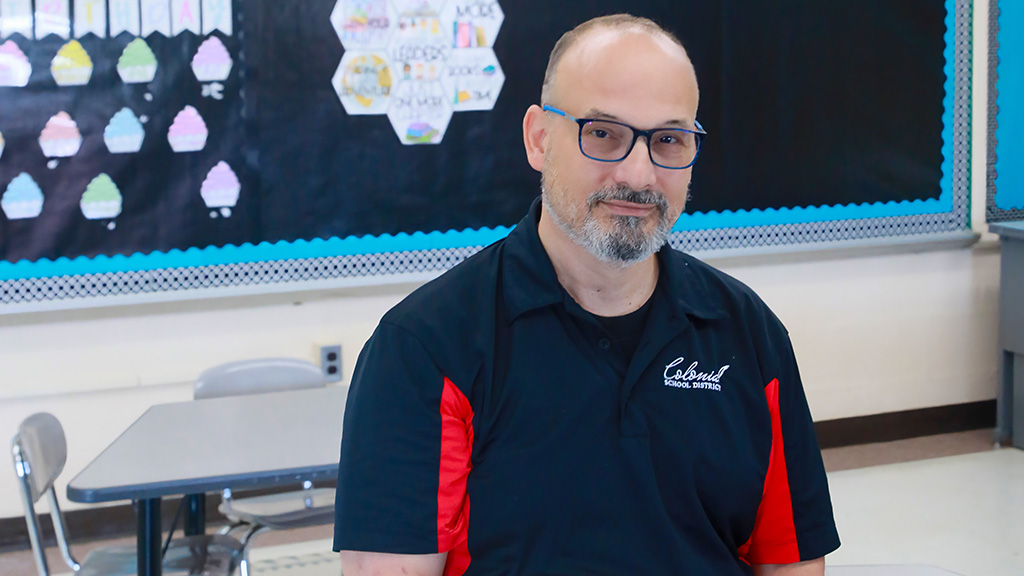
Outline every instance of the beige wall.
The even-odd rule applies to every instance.
[[[258,296],[0,316],[0,440],[12,437],[19,420],[36,411],[51,411],[61,419],[68,433],[70,454],[63,480],[69,480],[151,404],[191,398],[190,381],[207,366],[235,359],[278,355],[315,359],[317,345],[342,343],[345,381],[349,380],[358,351],[382,314],[408,292],[410,285],[377,288],[345,289],[301,295]],[[722,266],[725,270],[752,286],[775,310],[791,331],[814,417],[823,420],[991,399],[995,397],[999,258],[995,241],[986,235],[975,247],[931,252],[837,258],[811,256],[801,261]],[[986,91],[987,2],[977,3],[975,105],[974,176],[974,229],[984,230]],[[9,465],[1,464],[0,518],[22,515],[13,475]]]

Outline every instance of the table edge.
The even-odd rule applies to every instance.
[[[1024,240],[1024,221],[1009,221],[1011,222],[988,223],[989,231],[1004,237],[1008,237],[1012,239],[1019,239]]]
[[[66,495],[69,501],[82,503],[97,503],[127,500],[153,499],[169,496],[218,492],[226,488],[234,490],[266,488],[286,484],[337,478],[338,462],[329,464],[291,468],[264,472],[227,475],[187,480],[169,480],[136,485],[106,487],[98,489],[74,486],[75,479],[67,484]]]

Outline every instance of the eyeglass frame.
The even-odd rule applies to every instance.
[[[581,153],[586,157],[596,161],[610,163],[620,162],[626,159],[632,151],[639,137],[643,136],[647,142],[648,154],[651,161],[655,166],[671,170],[682,170],[692,167],[698,158],[703,137],[708,134],[699,123],[694,119],[695,129],[677,128],[664,127],[647,130],[642,130],[621,122],[600,118],[578,118],[564,111],[549,105],[542,105],[542,111],[551,112],[577,123],[579,127],[577,142]],[[630,129],[633,134],[632,140],[622,157],[615,160],[596,158],[586,153],[583,148],[582,137],[582,132],[585,125],[591,122],[604,122],[618,125]],[[662,131],[676,131],[694,134],[696,151],[693,158],[687,165],[680,167],[670,167],[659,163],[654,159],[651,144],[651,138],[653,134]]]

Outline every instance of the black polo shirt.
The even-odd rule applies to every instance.
[[[749,287],[689,256],[666,247],[657,254],[661,273],[641,339],[631,357],[617,350],[597,319],[580,307],[562,288],[538,236],[539,201],[511,234],[419,289],[386,314],[359,356],[346,408],[338,485],[334,549],[412,554],[449,553],[445,574],[684,574],[721,576],[751,574],[750,563],[789,563],[822,557],[839,546],[825,474],[790,341],[783,325]]]

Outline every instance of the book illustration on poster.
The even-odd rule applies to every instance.
[[[142,123],[132,110],[126,107],[116,112],[104,130],[104,142],[111,154],[119,154],[136,153],[140,151],[145,137],[145,133]]]
[[[0,45],[0,86],[7,87],[26,87],[32,72],[32,67],[27,57],[18,45],[11,38]]]
[[[368,0],[338,0],[331,14],[331,22],[345,50],[332,80],[333,87],[346,113],[350,115],[386,115],[403,145],[441,144],[453,112],[493,110],[506,78],[492,46],[504,20],[504,13],[496,0],[454,0],[446,3],[435,0],[396,0],[392,9],[387,3]]]
[[[496,0],[453,0],[446,4],[441,14],[441,24],[452,31],[452,47],[456,49],[477,48],[493,48],[494,42],[504,20],[504,13]]]
[[[8,185],[0,200],[0,208],[9,220],[30,219],[38,217],[42,212],[44,197],[41,189],[31,176],[23,172],[13,179]]]
[[[108,174],[102,173],[89,183],[80,200],[80,208],[84,217],[90,220],[112,219],[117,217],[122,211],[122,197],[120,191]],[[107,228],[111,230],[115,228],[114,222],[109,222]]]
[[[406,145],[427,144],[436,144],[441,142],[451,118],[453,111],[447,99],[445,90],[440,82],[435,80],[423,82],[402,82],[393,94],[387,115],[396,133],[400,135],[402,143]]]
[[[157,72],[158,64],[156,57],[146,41],[142,37],[137,37],[125,47],[118,61],[117,71],[123,82],[127,84],[148,83],[153,81]]]
[[[188,105],[176,115],[168,132],[168,140],[173,152],[180,153],[201,151],[205,148],[209,132],[206,124],[195,107]]]
[[[207,208],[213,209],[210,213],[210,218],[217,218],[218,214],[226,218],[231,216],[232,210],[236,205],[241,191],[241,184],[236,175],[227,162],[221,161],[210,170],[201,186],[201,195]]]
[[[94,68],[92,60],[82,45],[76,40],[71,40],[59,49],[51,64],[51,71],[58,86],[82,86],[88,84]]]
[[[466,48],[453,51],[446,65],[443,81],[455,112],[492,110],[505,80],[504,74],[493,50],[486,48]]]
[[[82,144],[82,137],[77,124],[67,112],[61,111],[49,119],[41,133],[38,141],[44,155],[48,158],[64,158],[71,157],[77,154]]]

